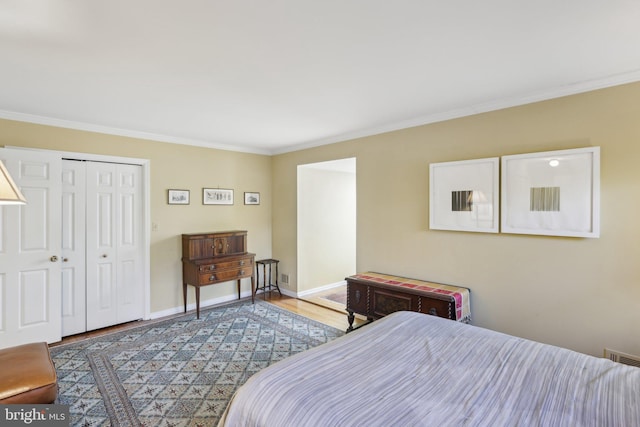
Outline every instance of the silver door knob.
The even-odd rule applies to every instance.
[[[50,261],[52,262],[56,262],[58,261],[58,257],[54,255],[50,257]]]

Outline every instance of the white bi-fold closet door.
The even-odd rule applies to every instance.
[[[148,301],[148,239],[145,210],[147,189],[143,183],[142,164],[124,164],[89,161],[67,161],[54,152],[10,149],[1,148],[0,157],[27,199],[26,206],[0,206],[0,348],[36,341],[57,342],[64,336],[144,317]]]
[[[107,326],[143,318],[144,306],[142,231],[143,218],[142,203],[142,172],[140,166],[134,165],[84,161],[62,160],[62,337]]]

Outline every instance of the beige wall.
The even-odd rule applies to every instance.
[[[151,313],[182,307],[182,280],[180,235],[184,233],[236,229],[248,229],[248,250],[257,254],[258,259],[271,257],[271,160],[269,156],[242,153],[149,141],[5,120],[0,120],[0,146],[16,146],[150,159],[151,190],[150,201],[151,221],[159,226],[157,231],[151,231]],[[235,189],[235,202],[233,206],[220,206],[202,205],[202,187]],[[231,282],[223,285],[202,288],[201,300],[233,295],[235,284]],[[167,205],[167,192],[169,188],[190,189],[191,205]],[[261,204],[245,206],[243,195],[244,191],[261,192]],[[194,288],[189,286],[189,303],[194,302]],[[250,282],[244,279],[242,292],[249,292]]]
[[[471,287],[474,324],[596,355],[605,347],[640,355],[640,268],[636,265],[640,256],[639,189],[640,177],[640,87],[638,83],[504,110],[271,157],[163,143],[0,120],[0,144],[151,159],[151,218],[160,228],[151,234],[151,311],[157,312],[181,306],[180,233],[241,228],[249,230],[249,249],[260,258],[273,256],[281,260],[281,272],[290,275],[289,290],[296,291],[296,165],[350,157],[357,157],[357,269],[372,270]],[[580,147],[601,146],[601,239],[588,239],[435,231],[428,230],[428,163]],[[206,187],[234,188],[236,199],[235,206],[201,206],[201,188]],[[188,206],[167,206],[166,193],[167,188],[191,189],[192,203]],[[233,294],[233,283],[203,289],[203,299]],[[243,206],[243,191],[261,192],[260,206]]]
[[[604,347],[640,355],[640,245],[640,166],[640,84],[636,83],[528,105],[275,156],[273,164],[273,255],[282,260],[283,271],[291,277],[290,289],[296,289],[296,165],[348,157],[357,157],[357,267],[359,271],[371,270],[469,287],[472,291],[473,324],[601,356]],[[428,230],[428,163],[470,159],[589,146],[601,146],[601,238],[591,239],[437,231]]]

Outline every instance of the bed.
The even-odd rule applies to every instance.
[[[333,341],[280,361],[256,374],[237,390],[219,424],[227,427],[372,426],[426,426],[640,426],[640,369],[568,350],[429,315],[404,311],[392,314]]]

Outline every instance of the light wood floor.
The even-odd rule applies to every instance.
[[[318,305],[326,307],[332,309],[341,313],[345,313],[345,305],[328,299],[323,297],[330,295],[340,292],[344,292],[346,296],[346,284],[341,286],[332,288],[324,291],[317,292],[301,297],[302,300]]]
[[[346,312],[342,312],[298,299],[286,296],[281,296],[275,291],[264,294],[261,293],[256,295],[256,299],[267,301],[281,308],[297,314],[317,321],[342,330],[346,330],[348,324]],[[80,341],[84,339],[129,329],[145,324],[149,324],[173,318],[181,315],[183,313],[175,315],[153,320],[133,322],[114,326],[98,330],[66,337],[60,342],[49,345],[52,347],[57,345]],[[363,320],[356,318],[354,326],[364,323]]]
[[[280,295],[276,292],[272,292],[265,295],[259,294],[256,298],[263,299],[291,312],[307,317],[345,331],[348,326],[347,315],[346,311],[337,309],[331,309],[322,305],[303,300]],[[366,322],[356,317],[353,325],[356,326]]]

